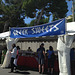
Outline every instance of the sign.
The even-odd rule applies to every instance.
[[[30,27],[14,28],[10,28],[10,37],[13,38],[23,38],[36,37],[45,36],[56,35],[60,35],[65,34],[65,19],[62,19],[55,21],[51,23],[41,25]]]

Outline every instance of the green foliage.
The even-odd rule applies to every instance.
[[[67,9],[67,2],[64,0],[60,1],[62,0],[24,0],[23,4],[23,8],[26,12],[25,11],[26,16],[31,17],[32,18],[36,16],[36,12],[39,12],[37,11],[41,12],[41,11],[44,7],[43,15],[50,16],[50,12],[55,13],[57,13],[58,17],[61,18],[65,17],[68,10]]]
[[[67,20],[67,22],[72,22],[72,19],[68,19],[70,20]]]
[[[52,14],[51,13],[54,15],[55,15],[53,20],[57,20],[56,19],[65,17],[68,10],[67,9],[67,4],[65,0],[60,1],[62,0],[5,0],[6,3],[3,3],[2,0],[0,0],[0,15],[2,15],[2,17],[0,17],[0,25],[4,25],[4,26],[6,30],[3,31],[5,31],[9,29],[9,27],[11,27],[22,26],[20,27],[24,26],[25,28],[26,24],[25,24],[23,19],[26,17],[34,18],[35,17],[37,22],[35,23],[39,22],[39,24],[47,23],[49,21],[49,17],[48,20],[42,17],[44,16],[48,17]],[[32,22],[31,25],[35,25],[34,24],[32,24],[36,22]],[[36,14],[39,12],[41,14]]]
[[[39,25],[44,24],[49,22],[49,18],[44,18],[46,19],[41,19],[39,23]],[[35,20],[33,20],[29,23],[31,24],[26,25],[29,26],[27,27],[34,26]]]
[[[9,27],[16,27],[16,26],[26,26],[26,24],[25,25],[23,20],[24,18],[21,17],[21,14],[23,14],[25,11],[22,10],[22,4],[23,4],[23,1],[22,0],[7,0],[6,3],[2,3],[2,2],[0,2],[1,4],[0,4],[0,10],[1,12],[0,12],[0,15],[2,15],[2,17],[1,17],[2,19],[0,19],[0,22],[2,21],[2,22],[5,22],[3,23],[5,27],[6,26],[5,28],[6,28],[4,31],[6,31],[9,30]],[[0,23],[1,24],[1,23]]]
[[[62,0],[24,0],[22,8],[23,8],[24,11],[25,9],[25,15],[28,17],[32,18],[36,17],[36,19],[39,19],[35,21],[39,21],[38,20],[40,21],[41,18],[38,18],[38,15],[40,17],[45,16],[49,17],[51,14],[52,12],[53,16],[53,21],[59,19],[60,18],[64,18],[65,17],[67,12],[68,12],[68,11],[67,7],[68,9],[67,2],[64,0],[60,1]],[[39,11],[40,14],[37,14]],[[41,12],[42,14],[41,16]],[[36,23],[37,25],[37,22]],[[41,23],[39,23],[39,24],[40,24]]]
[[[1,17],[0,20],[0,34],[3,30],[4,23],[5,22],[1,21]]]
[[[72,22],[73,20],[73,15],[71,15],[67,17],[67,22]],[[74,22],[75,20],[75,13],[74,15]],[[69,17],[69,18],[68,19],[68,17]]]
[[[37,12],[41,10],[43,7],[45,11],[44,10],[43,16],[45,13],[47,12],[45,12],[47,7],[46,7],[50,1],[51,0],[24,0],[23,4],[23,8],[26,12],[25,11],[25,15],[31,18],[34,18],[35,17]]]
[[[33,20],[28,24],[27,25],[28,27],[33,26],[34,26],[35,20]]]
[[[65,17],[67,12],[68,12],[68,11],[67,7],[68,9],[67,2],[64,0],[60,1],[62,0],[52,0],[52,4],[49,5],[51,6],[50,9],[51,11],[54,15],[55,19],[53,19],[53,21],[57,19],[55,18],[59,19],[60,18],[64,18]]]

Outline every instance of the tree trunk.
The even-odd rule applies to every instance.
[[[40,15],[37,21],[37,25],[38,25],[42,15],[44,10],[44,8],[42,8]]]
[[[10,22],[6,21],[4,27],[3,32],[7,31],[8,29],[9,23]]]

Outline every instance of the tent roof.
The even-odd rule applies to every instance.
[[[10,34],[10,32],[8,31],[6,32],[0,33],[0,38],[5,38],[9,36]]]
[[[68,22],[70,23],[66,23],[66,31],[68,34],[69,35],[74,35],[75,33],[75,22]]]

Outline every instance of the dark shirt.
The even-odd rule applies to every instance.
[[[43,50],[44,52],[45,50],[45,48],[43,47],[41,47],[37,49],[38,57],[39,58],[41,59],[44,58]]]
[[[70,51],[70,59],[73,60],[74,60],[74,51],[73,47]]]

